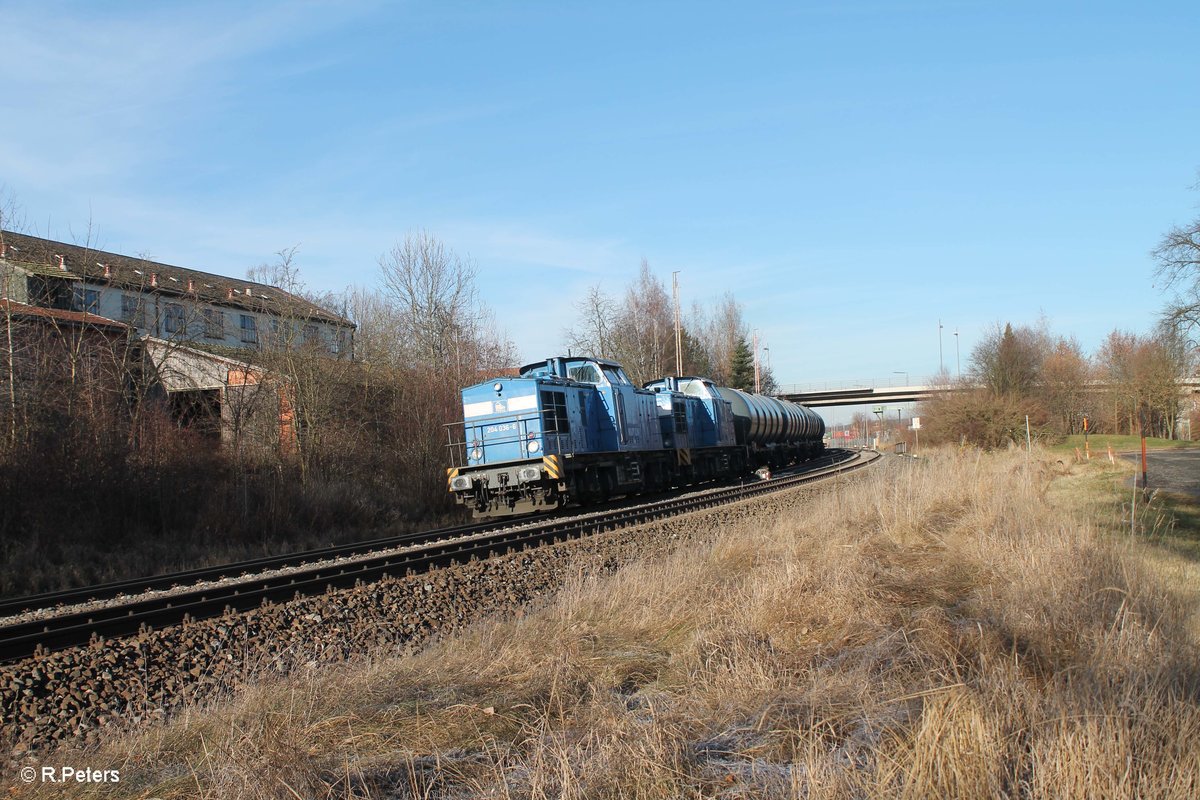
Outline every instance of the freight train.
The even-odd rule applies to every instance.
[[[638,387],[629,380],[620,364],[606,359],[586,357],[555,357],[524,366],[516,377],[500,377],[462,390],[463,422],[448,426],[452,466],[447,471],[447,486],[458,502],[482,517],[511,515],[604,501],[608,498],[742,476],[762,466],[777,467],[815,457],[823,451],[824,422],[817,413],[789,401],[718,386],[703,377],[666,377]]]

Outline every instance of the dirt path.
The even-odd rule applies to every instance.
[[[1152,451],[1147,454],[1147,473],[1149,487],[1189,495],[1200,500],[1200,449],[1195,450],[1172,450]],[[1140,453],[1122,455],[1136,464],[1140,463]]]

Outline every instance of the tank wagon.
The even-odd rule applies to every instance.
[[[747,449],[747,461],[751,467],[768,466],[777,468],[793,462],[814,458],[823,452],[824,422],[818,413],[791,401],[715,385],[712,381],[704,378],[689,377],[685,378],[666,378],[646,385],[649,389],[664,386],[672,382],[686,395],[702,399],[707,406],[722,400],[728,403],[733,419],[735,444]]]
[[[447,471],[447,487],[459,503],[473,508],[477,516],[501,516],[603,501],[610,497],[744,475],[759,465],[779,466],[820,454],[825,424],[816,413],[790,402],[718,386],[705,377],[663,378],[637,388],[617,362],[589,357],[555,357],[524,366],[516,377],[499,377],[462,390],[463,422],[448,426],[452,466]]]

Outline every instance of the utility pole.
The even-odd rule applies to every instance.
[[[758,330],[753,331],[753,357],[755,394],[759,394],[761,390],[759,352],[759,347]]]
[[[682,377],[681,321],[680,314],[679,296],[678,277],[679,271],[673,271],[673,278],[674,321],[675,327],[676,369],[676,377]]]

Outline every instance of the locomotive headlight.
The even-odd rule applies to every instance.
[[[475,448],[470,451],[470,456],[472,459],[477,461],[481,459],[482,455],[482,452],[480,448]]]
[[[464,491],[471,488],[471,479],[466,476],[456,476],[451,483],[451,488],[456,491]]]
[[[540,443],[535,440],[530,440],[527,445],[527,451],[532,454],[538,452],[540,448]]]
[[[502,391],[503,386],[501,382],[496,382],[493,386],[494,391],[498,393]]]

